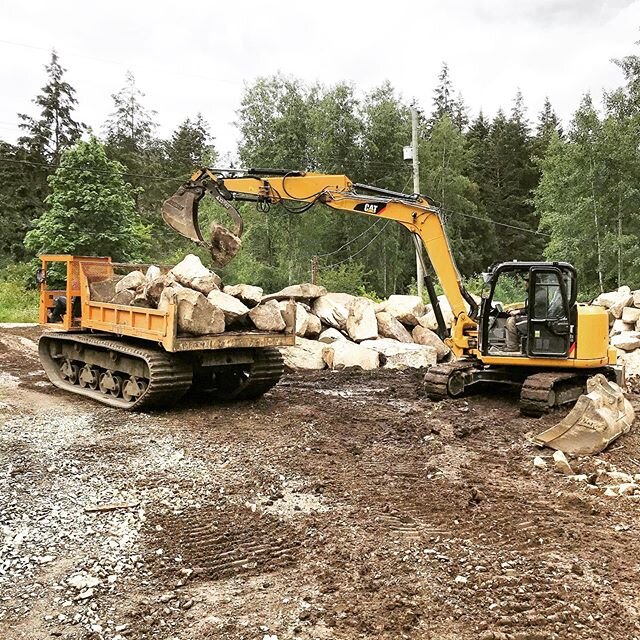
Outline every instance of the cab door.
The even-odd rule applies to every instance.
[[[532,357],[549,357],[566,358],[569,353],[571,342],[571,326],[569,318],[569,307],[566,288],[562,273],[557,267],[531,267],[529,280],[528,305],[529,314],[527,347],[528,355]]]

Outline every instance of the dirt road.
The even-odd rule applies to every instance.
[[[214,407],[186,403],[165,413],[131,415],[71,397],[52,388],[41,374],[34,349],[38,329],[0,330],[0,630],[0,638],[216,639],[409,638],[448,640],[639,639],[640,502],[630,497],[607,497],[587,485],[532,465],[536,451],[525,435],[559,419],[557,415],[537,421],[520,417],[513,398],[498,396],[434,403],[421,398],[417,372],[331,373],[289,376],[261,401]],[[639,430],[626,436],[600,459],[627,473],[640,473]]]

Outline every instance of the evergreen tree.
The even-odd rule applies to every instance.
[[[35,254],[50,253],[111,256],[115,260],[138,260],[144,257],[148,242],[148,229],[142,225],[135,212],[132,187],[122,179],[124,168],[121,163],[107,159],[104,146],[93,136],[88,142],[81,142],[62,154],[60,165],[50,179],[51,193],[46,202],[47,208],[25,239],[26,247]]]
[[[178,127],[167,144],[167,162],[166,171],[167,175],[186,176],[190,175],[196,167],[211,166],[217,161],[217,153],[210,134],[208,124],[199,112],[194,119],[187,118]]]
[[[533,147],[533,152],[536,157],[543,157],[550,141],[555,133],[561,138],[563,137],[563,131],[561,123],[550,102],[547,96],[544,103],[543,108],[539,115],[536,130],[536,134]]]
[[[441,70],[438,76],[438,84],[434,92],[432,114],[430,120],[431,127],[436,124],[445,114],[453,120],[455,115],[455,100],[453,94],[453,87],[449,72],[449,68],[446,62],[443,62]]]
[[[73,114],[77,101],[73,87],[62,78],[66,70],[60,64],[56,50],[52,51],[50,64],[45,67],[47,73],[48,81],[33,102],[40,108],[40,115],[35,118],[25,114],[19,114],[20,127],[25,133],[19,139],[19,144],[33,160],[57,165],[62,152],[71,146],[78,140],[85,129],[85,125],[73,119]]]

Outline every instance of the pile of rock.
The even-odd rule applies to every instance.
[[[289,286],[273,294],[264,295],[261,288],[245,284],[224,286],[219,276],[205,267],[195,255],[189,255],[176,266],[164,273],[156,266],[149,266],[144,273],[139,270],[90,284],[91,300],[164,310],[174,301],[178,307],[178,329],[181,334],[195,335],[218,334],[228,330],[253,330],[278,332],[285,331],[288,306],[294,303],[296,308],[295,322],[296,346],[281,348],[287,367],[291,369],[339,369],[356,366],[366,370],[378,368],[426,368],[450,356],[450,350],[434,331],[437,325],[430,305],[425,305],[419,296],[395,295],[378,304],[367,298],[341,293],[330,293],[323,287],[308,283]],[[445,320],[450,326],[453,316],[445,298],[441,297],[440,302]]]
[[[622,286],[618,290],[601,294],[591,303],[608,309],[610,323],[610,344],[618,349],[618,361],[625,364],[627,377],[640,377],[640,290],[633,291],[627,286]]]
[[[263,300],[263,289],[249,285],[224,286],[219,276],[205,267],[197,256],[190,254],[165,274],[156,266],[149,266],[145,272],[134,270],[123,276],[117,276],[90,284],[90,296],[93,301],[165,310],[173,303],[177,304],[178,328],[179,334],[198,335],[220,334],[229,329],[254,329],[267,332],[281,332],[285,330],[286,324],[283,314],[284,309],[274,300]]]

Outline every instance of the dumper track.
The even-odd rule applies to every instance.
[[[427,396],[433,400],[440,400],[452,397],[457,397],[462,394],[464,390],[464,385],[460,393],[452,393],[451,386],[452,379],[459,374],[474,368],[474,364],[470,362],[460,361],[451,362],[433,365],[424,376],[424,390]]]
[[[143,346],[124,340],[113,339],[112,335],[70,333],[43,335],[39,340],[39,352],[41,363],[51,382],[57,387],[100,402],[109,406],[129,410],[139,410],[173,404],[187,392],[192,383],[192,365],[178,356],[158,348]],[[55,344],[71,343],[77,351],[77,358],[72,359],[76,366],[82,366],[86,363],[82,358],[82,347],[89,347],[108,354],[113,360],[113,370],[118,373],[118,354],[124,355],[129,362],[142,361],[147,366],[148,376],[145,380],[146,388],[140,396],[132,400],[107,394],[99,390],[80,386],[78,382],[73,383],[63,377],[59,365],[61,358],[53,358],[51,347],[55,348]]]

